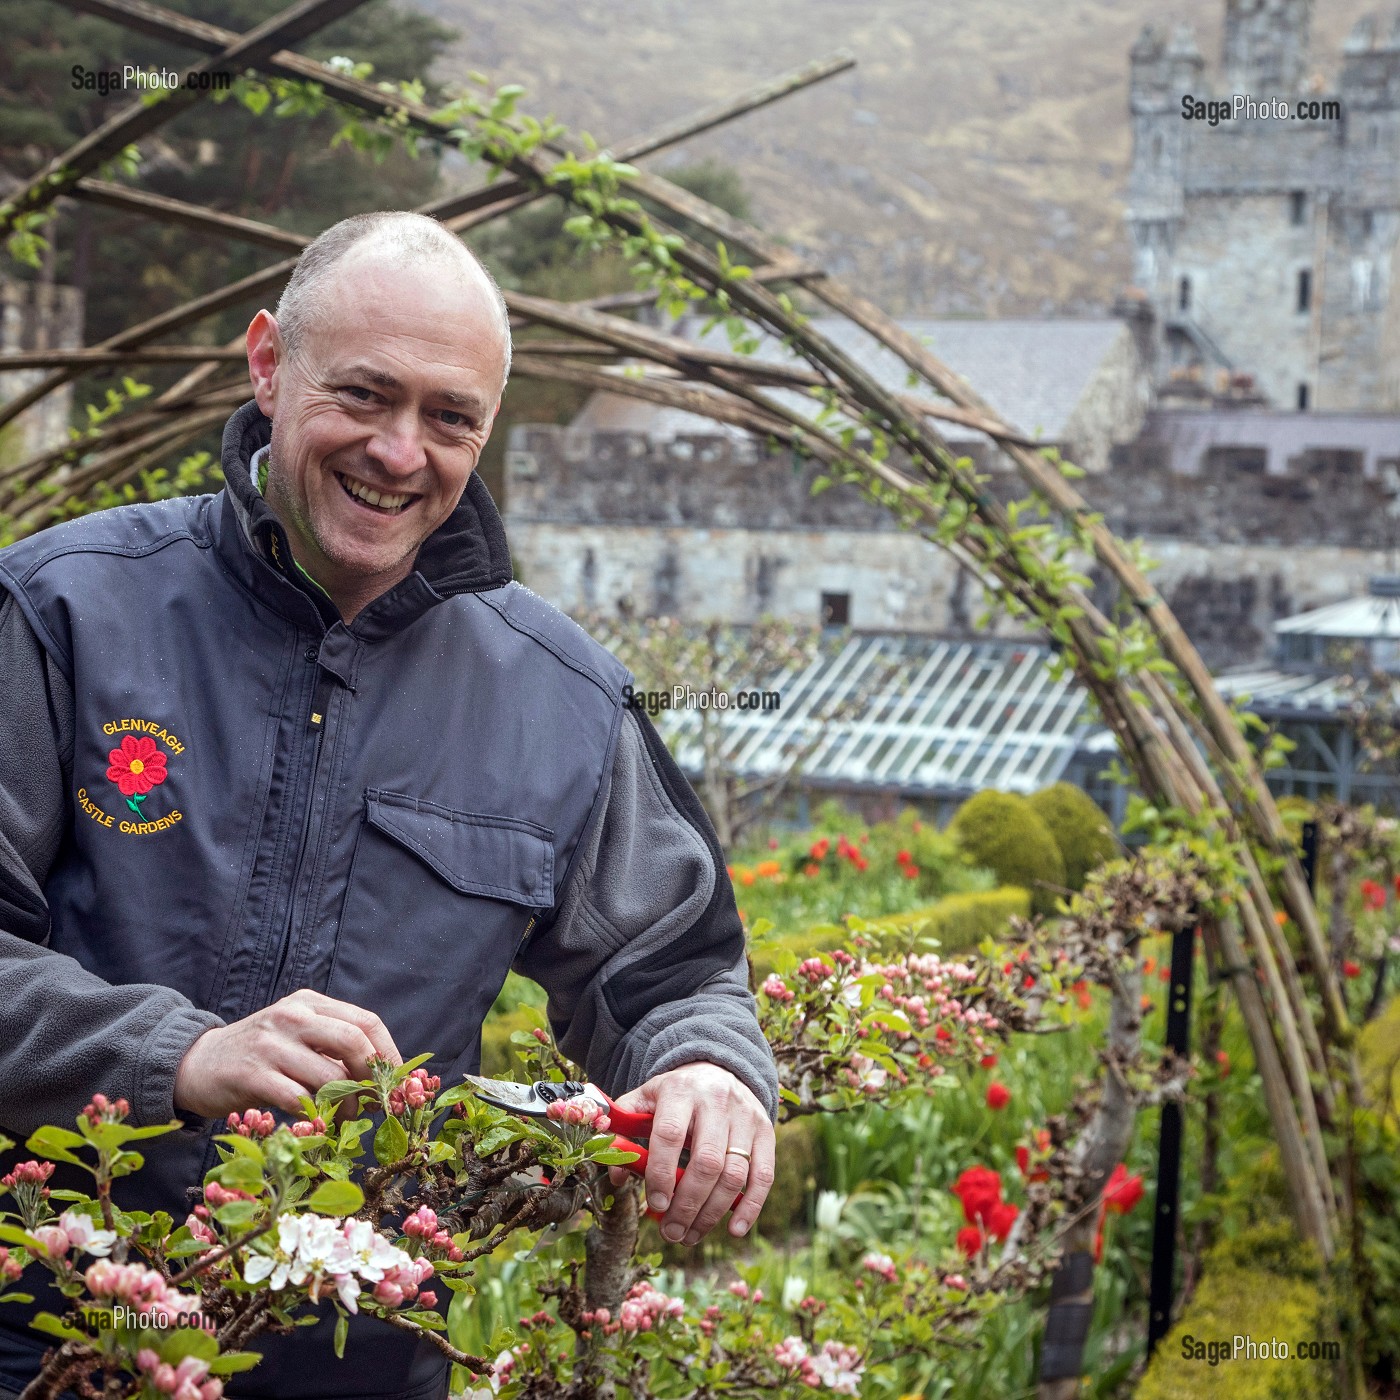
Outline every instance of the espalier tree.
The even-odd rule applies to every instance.
[[[68,1390],[119,1397],[219,1400],[224,1378],[257,1365],[259,1335],[289,1331],[326,1309],[337,1313],[337,1350],[344,1354],[350,1314],[366,1314],[426,1339],[457,1367],[458,1385],[513,1396],[725,1397],[830,1390],[854,1394],[864,1378],[886,1390],[945,1347],[964,1347],[988,1312],[1044,1282],[1065,1250],[1088,1251],[1106,1182],[1114,1194],[1137,1108],[1182,1095],[1187,1068],[1141,1042],[1141,939],[1194,925],[1220,907],[1208,868],[1180,846],[1101,868],[1057,923],[1018,922],[1006,945],[951,959],[922,946],[913,927],[848,924],[847,945],[813,957],[782,951],[756,991],[761,1023],[778,1064],[781,1120],[899,1102],[969,1078],[1015,1037],[1065,1029],[1087,985],[1108,989],[1107,1072],[1024,1145],[1023,1182],[1004,1198],[999,1176],[971,1160],[956,1185],[967,1225],[933,1257],[892,1243],[847,1271],[827,1268],[800,1299],[768,1298],[751,1286],[666,1292],[653,1278],[658,1256],[637,1257],[640,1206],[635,1175],[614,1188],[607,1169],[636,1160],[596,1101],[564,1097],[540,1120],[512,1114],[477,1098],[472,1084],[444,1085],[424,1068],[425,1054],[398,1067],[376,1063],[370,1080],[327,1083],[290,1123],[257,1109],[230,1116],[201,1194],[184,1219],[121,1209],[122,1179],[143,1168],[142,1145],[179,1125],[131,1125],[127,1103],[97,1093],[71,1126],[43,1126],[27,1139],[28,1156],[0,1179],[0,1304],[30,1304],[48,1286],[34,1325],[54,1342],[23,1400],[51,1400]],[[468,1313],[510,1248],[534,1239],[512,1253],[526,1312],[477,1355],[453,1344],[450,1314]],[[541,1027],[511,1036],[528,1081],[580,1079]],[[50,1186],[59,1163],[82,1188]]]

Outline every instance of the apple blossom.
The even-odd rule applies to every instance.
[[[115,1230],[99,1229],[88,1215],[70,1209],[60,1216],[59,1224],[66,1231],[71,1248],[101,1257],[109,1254],[117,1239]]]

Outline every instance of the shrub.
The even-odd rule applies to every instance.
[[[940,945],[938,952],[945,956],[975,949],[986,937],[1003,938],[1011,917],[1028,917],[1032,901],[1030,893],[1019,886],[1005,886],[990,891],[951,895],[930,908],[921,931],[925,936],[938,938]]]
[[[1020,795],[984,789],[967,800],[954,816],[951,829],[970,861],[993,871],[1001,884],[1021,886],[1030,892],[1033,911],[1050,914],[1065,883],[1065,864],[1052,832],[1028,800]]]
[[[1337,1394],[1341,1373],[1338,1363],[1300,1358],[1292,1352],[1300,1342],[1335,1340],[1331,1304],[1316,1251],[1299,1241],[1289,1223],[1255,1224],[1214,1246],[1204,1257],[1202,1279],[1182,1317],[1159,1346],[1135,1395],[1136,1400],[1193,1400],[1202,1393],[1234,1400],[1324,1400]],[[1236,1335],[1248,1336],[1257,1343],[1276,1338],[1290,1346],[1289,1359],[1230,1359],[1229,1350]],[[1224,1342],[1228,1354],[1216,1365],[1183,1355],[1187,1337],[1199,1343]]]
[[[481,1074],[486,1077],[508,1079],[517,1077],[520,1062],[513,1053],[510,1037],[515,1031],[528,1031],[547,1024],[544,1014],[537,1008],[527,1005],[518,1005],[509,1010],[494,1010],[483,1022],[481,1048]]]
[[[1400,1103],[1400,997],[1391,1001],[1376,1018],[1362,1027],[1358,1037],[1357,1049],[1362,1080],[1368,1097],[1390,1114],[1394,1103]]]
[[[1048,827],[1061,853],[1065,868],[1065,884],[1074,891],[1082,890],[1087,874],[1100,864],[1115,857],[1121,851],[1110,820],[1102,810],[1083,790],[1068,782],[1058,782],[1033,794],[1028,801]]]

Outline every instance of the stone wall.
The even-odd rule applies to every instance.
[[[852,627],[969,635],[986,606],[980,585],[942,549],[892,527],[890,517],[844,485],[810,496],[815,467],[716,435],[652,444],[641,434],[598,434],[595,441],[559,428],[514,429],[507,458],[506,525],[521,578],[560,607],[750,622],[767,613],[805,622],[820,621],[823,594],[847,594]],[[1113,470],[1078,483],[1117,534],[1145,539],[1148,553],[1161,563],[1152,577],[1211,665],[1222,668],[1267,662],[1275,619],[1363,592],[1370,575],[1392,569],[1387,550],[1397,538],[1391,497],[1376,451],[1368,458],[1312,448],[1297,434],[1326,420],[1286,414],[1180,415],[1244,426],[1233,438],[1249,442],[1265,422],[1282,434],[1270,473],[1255,469],[1256,459],[1209,451],[1194,461],[1194,474],[1170,470],[1172,415],[1154,414],[1141,440]],[[1369,419],[1361,424],[1400,454],[1396,420]],[[1002,497],[1023,494],[1019,478],[998,474],[991,485]],[[1098,580],[1100,603],[1112,606],[1112,588]],[[1004,620],[992,635],[1018,635]]]

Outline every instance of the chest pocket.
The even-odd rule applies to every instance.
[[[366,794],[364,821],[358,836],[326,994],[375,1011],[384,1021],[405,1059],[431,1051],[434,1070],[456,1063],[476,1045],[479,1028],[534,917],[553,905],[553,833],[547,828],[519,818],[455,810],[398,793],[371,788]]]

